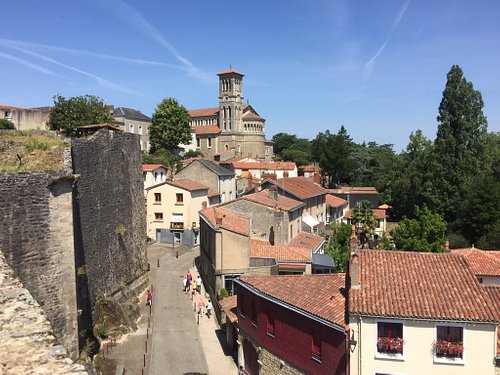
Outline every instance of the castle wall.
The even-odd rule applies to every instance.
[[[50,173],[0,173],[0,248],[4,253],[8,264],[42,307],[53,328],[56,338],[68,351],[70,356],[75,359],[78,355],[78,335],[73,238],[72,199],[72,176],[66,172]]]

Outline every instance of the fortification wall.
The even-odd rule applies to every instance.
[[[56,338],[68,351],[70,356],[75,359],[78,355],[78,337],[74,259],[72,205],[72,174],[67,170],[51,173],[0,173],[0,248],[4,253],[8,264],[42,307],[53,328]]]
[[[101,318],[104,308],[109,308],[108,303],[114,300],[120,319],[126,325],[132,325],[139,314],[135,292],[144,287],[147,280],[146,239],[146,223],[139,138],[135,134],[116,132],[103,129],[87,138],[73,139],[72,144],[73,171],[80,176],[75,184],[74,201],[76,229],[75,238],[75,249],[77,253],[78,267],[85,267],[88,289],[89,303],[94,323]]]

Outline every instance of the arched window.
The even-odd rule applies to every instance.
[[[225,151],[228,151],[229,149],[229,147],[226,143],[224,146]]]

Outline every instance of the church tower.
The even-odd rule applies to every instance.
[[[219,124],[222,134],[226,133],[239,133],[243,132],[243,122],[242,117],[243,111],[242,80],[244,75],[231,69],[217,74],[219,77]]]

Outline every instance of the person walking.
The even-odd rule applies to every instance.
[[[152,305],[152,298],[153,300],[152,292],[149,290],[147,290],[146,300],[146,305]]]
[[[200,276],[199,274],[196,280],[197,290],[198,294],[201,294],[201,285],[202,281]]]
[[[188,294],[190,290],[191,286],[191,282],[189,278],[186,278],[186,285],[185,294]]]
[[[187,279],[188,280],[186,276],[183,278],[182,284],[183,282],[183,291],[186,292],[187,283]]]
[[[197,289],[197,284],[196,280],[193,279],[192,284],[192,292],[193,298],[195,294]]]
[[[212,306],[213,308],[211,300],[209,299],[207,304],[206,307],[206,315],[209,319],[210,318],[212,309]]]
[[[189,281],[192,281],[193,280],[192,275],[188,269],[188,271],[187,276],[186,276]]]

